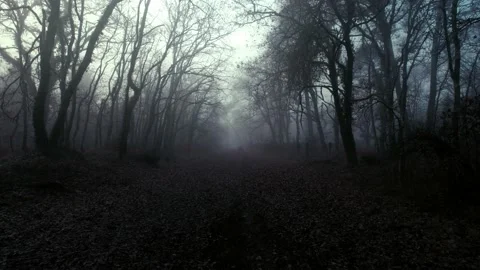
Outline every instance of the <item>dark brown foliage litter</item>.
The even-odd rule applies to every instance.
[[[480,231],[476,225],[461,219],[421,212],[407,200],[388,196],[383,192],[370,187],[356,185],[362,177],[375,176],[376,166],[359,167],[354,171],[334,162],[301,163],[279,159],[250,157],[248,152],[236,152],[206,159],[191,158],[153,168],[133,159],[120,161],[101,155],[88,156],[88,161],[53,162],[41,157],[32,157],[0,164],[0,174],[4,177],[0,183],[0,269],[96,269],[231,269],[363,269],[480,269]]]

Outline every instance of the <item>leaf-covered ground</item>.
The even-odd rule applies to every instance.
[[[341,165],[326,163],[305,164],[301,162],[226,155],[205,159],[194,159],[154,168],[134,162],[121,162],[91,157],[88,162],[54,162],[34,157],[0,164],[0,240],[0,269],[270,269],[480,269],[480,230],[475,224],[420,212],[411,203],[384,195],[380,192],[358,187],[352,179],[358,176]]]

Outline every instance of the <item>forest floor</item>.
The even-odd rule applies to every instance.
[[[152,167],[133,161],[118,161],[93,156],[84,161],[52,162],[38,156],[0,163],[0,269],[266,269],[480,269],[480,229],[477,224],[464,220],[421,211],[408,201],[368,187],[361,187],[352,180],[360,175],[342,165],[330,162],[309,163],[268,158],[242,157],[231,153],[205,159],[193,159]]]

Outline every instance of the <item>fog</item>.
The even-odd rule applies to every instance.
[[[479,269],[480,174],[480,1],[466,0],[29,0],[0,0],[0,269],[12,269],[446,269]]]
[[[444,127],[453,129],[453,140],[460,141],[460,113],[466,101],[478,94],[478,5],[471,1],[440,2],[410,1],[375,2],[369,1],[346,1],[335,4],[323,2],[281,2],[244,0],[226,1],[113,1],[108,4],[79,1],[66,1],[48,6],[41,2],[25,0],[22,4],[10,1],[1,2],[2,38],[2,103],[0,147],[9,153],[63,147],[82,152],[97,149],[116,149],[121,157],[131,149],[171,158],[181,149],[206,148],[213,150],[258,144],[293,145],[300,151],[307,142],[321,155],[326,153],[330,144],[353,165],[358,162],[358,149],[385,155],[392,149],[400,147],[420,129],[435,133]],[[450,109],[453,113],[448,127],[441,115]]]

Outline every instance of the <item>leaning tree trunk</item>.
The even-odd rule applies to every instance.
[[[52,147],[58,147],[59,140],[63,133],[69,105],[71,98],[76,91],[81,80],[92,60],[93,53],[99,38],[107,24],[110,17],[117,4],[124,0],[112,0],[108,5],[91,35],[84,57],[78,68],[76,73],[70,82],[68,87],[65,91],[64,97],[62,98],[60,107],[57,118],[51,132],[49,143]]]

